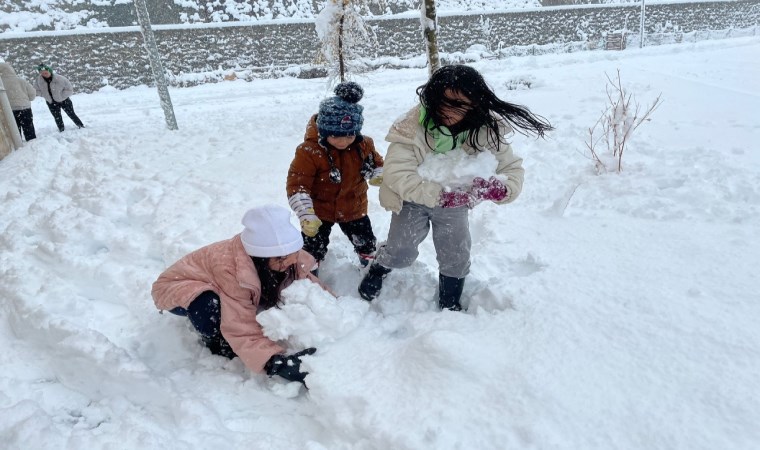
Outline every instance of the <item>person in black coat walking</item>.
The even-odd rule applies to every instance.
[[[84,125],[75,112],[72,101],[69,97],[73,94],[73,88],[68,79],[61,75],[55,74],[50,66],[45,64],[41,64],[36,67],[40,75],[36,80],[34,85],[37,95],[45,98],[48,108],[53,116],[59,131],[63,132],[65,128],[61,113],[61,108],[79,128],[84,128]]]

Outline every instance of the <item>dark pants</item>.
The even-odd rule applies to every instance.
[[[80,128],[85,127],[74,111],[73,103],[69,98],[61,102],[47,103],[49,109],[54,118],[59,131],[64,131],[64,125],[61,113],[61,108],[65,112],[74,123]]]
[[[14,110],[13,113],[15,121],[19,129],[19,131],[24,137],[26,141],[29,141],[36,138],[35,127],[34,129],[33,118],[32,108],[20,110]]]
[[[205,291],[197,297],[187,308],[178,307],[171,310],[169,312],[176,315],[188,317],[194,328],[198,331],[202,338],[203,343],[208,347],[213,354],[224,356],[231,359],[235,357],[236,355],[222,335],[220,330],[221,318],[221,307],[218,295],[212,291]]]
[[[373,232],[370,220],[367,215],[361,218],[353,221],[338,223],[339,227],[348,238],[352,244],[356,253],[361,254],[372,254],[376,249],[376,238]],[[329,238],[334,222],[323,221],[317,233],[314,237],[310,237],[303,235],[304,241],[304,250],[311,254],[318,261],[324,260],[330,240]]]

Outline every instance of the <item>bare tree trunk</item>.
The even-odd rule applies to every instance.
[[[171,100],[169,93],[165,74],[157,47],[145,1],[146,0],[134,0],[134,4],[144,40],[144,46],[146,50],[158,91],[161,104],[164,113],[167,126],[170,130],[177,130],[178,128]]]
[[[640,19],[640,48],[643,48],[644,44],[645,36],[645,0],[641,0]]]
[[[440,66],[440,61],[438,52],[437,35],[437,22],[435,4],[435,0],[424,0],[424,14],[422,18],[422,26],[424,35],[426,42],[429,67],[429,72],[431,76]]]
[[[350,0],[342,0],[341,5],[341,16],[339,21],[338,38],[338,49],[339,71],[340,81],[343,82],[345,81],[345,66],[343,46],[344,25],[345,11],[346,3]]]

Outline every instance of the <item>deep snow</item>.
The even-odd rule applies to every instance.
[[[242,213],[251,206],[271,202],[287,205],[284,186],[287,168],[310,115],[329,90],[325,80],[287,79],[227,82],[171,91],[180,130],[167,131],[155,89],[145,87],[73,96],[75,107],[88,128],[58,133],[42,100],[33,103],[38,138],[0,162],[1,234],[0,241],[0,440],[6,448],[38,449],[85,448],[197,448],[420,449],[424,448],[751,449],[760,447],[760,354],[759,299],[760,231],[760,38],[745,38],[633,50],[524,57],[474,63],[500,95],[547,117],[557,128],[546,141],[513,136],[514,151],[525,158],[526,180],[522,196],[512,205],[479,204],[472,212],[473,260],[464,295],[469,313],[438,312],[435,307],[436,261],[430,238],[421,245],[420,259],[409,269],[391,273],[381,297],[369,305],[355,295],[361,273],[348,241],[336,230],[321,276],[340,296],[337,301],[306,282],[289,287],[285,307],[260,316],[272,336],[285,339],[294,350],[314,344],[320,351],[305,360],[310,391],[247,371],[240,362],[209,355],[184,319],[155,311],[149,286],[162,270],[186,252],[239,232]],[[605,79],[619,68],[624,83],[643,105],[662,93],[665,102],[631,139],[621,174],[596,175],[583,141],[606,103]],[[425,69],[375,71],[356,79],[365,87],[365,133],[375,138],[384,154],[383,138],[392,121],[414,104],[414,89],[427,78]],[[390,217],[377,203],[377,189],[370,189],[370,215],[379,238],[385,238]]]

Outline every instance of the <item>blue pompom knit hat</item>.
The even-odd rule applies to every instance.
[[[323,100],[320,104],[317,120],[317,126],[320,137],[325,138],[331,136],[341,137],[354,135],[359,137],[363,122],[363,107],[356,103],[363,97],[363,90],[360,85],[354,82],[344,82],[337,85],[334,91],[336,96]]]

